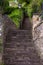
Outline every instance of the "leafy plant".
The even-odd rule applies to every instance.
[[[16,24],[17,28],[19,28],[21,20],[22,20],[23,16],[23,11],[22,10],[17,8],[18,9],[13,9],[15,10],[11,12],[8,16],[12,19],[15,24]]]
[[[34,12],[35,13],[40,13],[41,11],[41,5],[43,1],[43,0],[0,0],[0,4],[1,8],[3,8],[2,12],[5,14],[7,14],[13,21],[17,26],[19,28],[20,23],[23,18],[23,12],[24,12],[31,18]],[[15,1],[13,2],[17,1],[18,3],[17,4],[17,8],[16,6],[14,7],[10,7],[9,5],[9,1]],[[18,4],[21,4],[21,9],[18,8]]]

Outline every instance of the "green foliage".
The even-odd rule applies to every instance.
[[[22,4],[23,3],[25,2],[28,3],[32,0],[18,0],[18,2]]]
[[[33,8],[33,12],[41,12],[41,8],[42,0],[33,0],[32,3]]]
[[[32,1],[28,4],[27,5],[25,8],[25,10],[26,10],[29,17],[32,17],[33,13],[40,13],[41,12],[41,8],[42,0],[30,0]]]
[[[31,4],[29,4],[29,5],[25,7],[25,11],[26,11],[28,16],[31,17],[33,12],[33,9]]]
[[[0,6],[3,14],[4,13],[5,13],[8,7],[9,7],[9,3],[8,0],[0,0]]]
[[[13,9],[15,10],[11,12],[8,16],[12,19],[15,24],[16,24],[17,28],[19,28],[20,24],[21,19],[22,21],[23,15],[23,11],[21,9],[15,8],[17,9]]]
[[[10,14],[14,9],[14,7],[8,7],[4,10],[4,14]]]
[[[21,9],[18,9],[16,6],[15,7],[11,7],[9,6],[9,1],[12,1],[12,0],[0,0],[0,6],[1,6],[1,8],[3,8],[3,12],[4,14],[8,14],[9,17],[13,20],[13,21],[17,26],[19,28],[20,22],[23,19],[23,11],[28,14],[27,14],[31,18],[33,14],[33,13],[38,13],[38,12],[40,13],[41,12],[41,4],[43,2],[43,0],[15,0],[16,1],[19,3],[17,4],[18,7],[18,4],[20,3],[22,7]],[[13,0],[14,1],[14,0]]]
[[[18,1],[18,3],[21,3],[22,7],[25,8],[25,11],[27,11],[28,14],[28,16],[32,16],[32,13],[34,13],[34,12],[40,12],[41,11],[41,4],[43,2],[43,0],[17,0]],[[13,8],[9,7],[9,1],[12,1],[12,0],[0,0],[0,4],[2,7],[3,8],[3,13],[8,13],[9,10],[9,14],[11,11],[13,11]],[[14,1],[14,0],[13,0]],[[16,0],[15,1],[16,1]]]

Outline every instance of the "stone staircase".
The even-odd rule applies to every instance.
[[[39,43],[37,42],[33,43],[32,30],[31,26],[29,26],[29,30],[21,30],[19,29],[18,31],[13,23],[10,22],[12,22],[7,16],[3,16],[4,20],[4,26],[5,24],[4,29],[4,33],[3,37],[4,35],[3,40],[4,40],[3,43],[3,51],[4,49],[3,57],[3,61],[5,65],[43,65],[43,59],[40,58],[40,54],[37,53],[39,52],[37,48],[38,48],[36,45],[36,43]],[[2,26],[2,22],[1,24],[2,18],[0,18],[0,37],[1,39]],[[0,54],[0,59],[2,59],[2,54]],[[42,40],[42,42],[43,42],[43,41]],[[40,41],[40,43],[41,43],[41,42]],[[40,49],[39,48],[39,50],[40,50]]]
[[[34,44],[32,40],[32,33],[31,35],[29,31],[31,30],[16,30],[12,29],[14,30],[10,30],[6,38],[6,42],[5,40],[6,43],[4,43],[4,61],[5,65],[41,65],[40,61],[40,57],[37,52],[34,46]],[[9,36],[9,37],[8,38],[8,36]]]

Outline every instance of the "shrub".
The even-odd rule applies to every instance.
[[[18,29],[20,27],[20,23],[23,18],[23,11],[21,9],[15,8],[8,16],[11,18],[16,25]]]
[[[0,4],[2,12],[3,13],[5,13],[6,9],[8,8],[9,4],[8,0],[0,0]]]

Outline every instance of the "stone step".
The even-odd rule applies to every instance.
[[[5,53],[4,53],[7,58],[6,54],[7,56],[8,54],[8,58],[11,54],[12,57],[15,56],[13,57],[18,56],[20,55],[21,57],[23,54],[24,57],[27,56],[31,57],[35,59],[35,58],[39,58],[37,51],[33,48],[35,47],[22,48],[24,47],[20,48],[16,48],[18,47],[14,48],[5,48],[4,52],[5,50]]]
[[[17,30],[11,29],[10,32],[12,35],[15,34],[19,34],[23,35],[27,33],[28,36],[30,32],[31,34],[30,30]]]
[[[18,65],[21,65],[21,62],[23,65],[25,65],[24,63],[26,63],[26,65],[29,63],[30,63],[30,65],[33,64],[33,65],[36,65],[37,64],[37,65],[42,65],[40,64],[40,60],[39,57],[37,57],[37,54],[34,53],[33,54],[30,54],[30,53],[29,54],[26,52],[26,53],[16,53],[14,52],[13,53],[10,51],[10,54],[8,53],[6,55],[4,55],[4,58],[5,60],[4,60],[6,64],[11,64],[12,65],[16,63],[20,63]],[[12,54],[11,56],[10,54]],[[10,60],[10,63],[9,63]],[[17,52],[17,51],[16,51]],[[29,54],[30,54],[30,55]],[[8,62],[8,63],[7,63]]]
[[[7,47],[8,48],[20,47],[24,47],[22,46],[26,47],[24,46],[29,47],[33,47],[33,46],[32,42],[26,42],[28,43],[24,42],[11,42],[13,43],[8,43],[4,44],[5,48]]]
[[[9,58],[10,61],[10,63],[12,58],[12,63],[13,63],[17,62],[15,63],[20,62],[18,63],[23,62],[27,61],[26,60],[30,62],[37,63],[41,62],[40,61],[38,58],[36,59],[33,58],[32,61],[30,57],[26,58],[28,57],[23,57],[25,58],[21,57],[23,58],[19,57],[19,59],[16,55],[14,59],[14,57],[5,57],[5,61],[8,61]]]
[[[25,37],[29,39],[33,38],[32,37],[31,35],[25,35],[27,36],[20,35],[16,35],[18,36],[11,35],[11,39],[20,38],[25,38]]]
[[[27,39],[25,38],[20,37],[20,39],[16,37],[14,38],[8,37],[10,38],[6,38],[6,42],[8,43],[12,42],[10,43],[17,42],[32,42],[32,40],[28,38]]]

